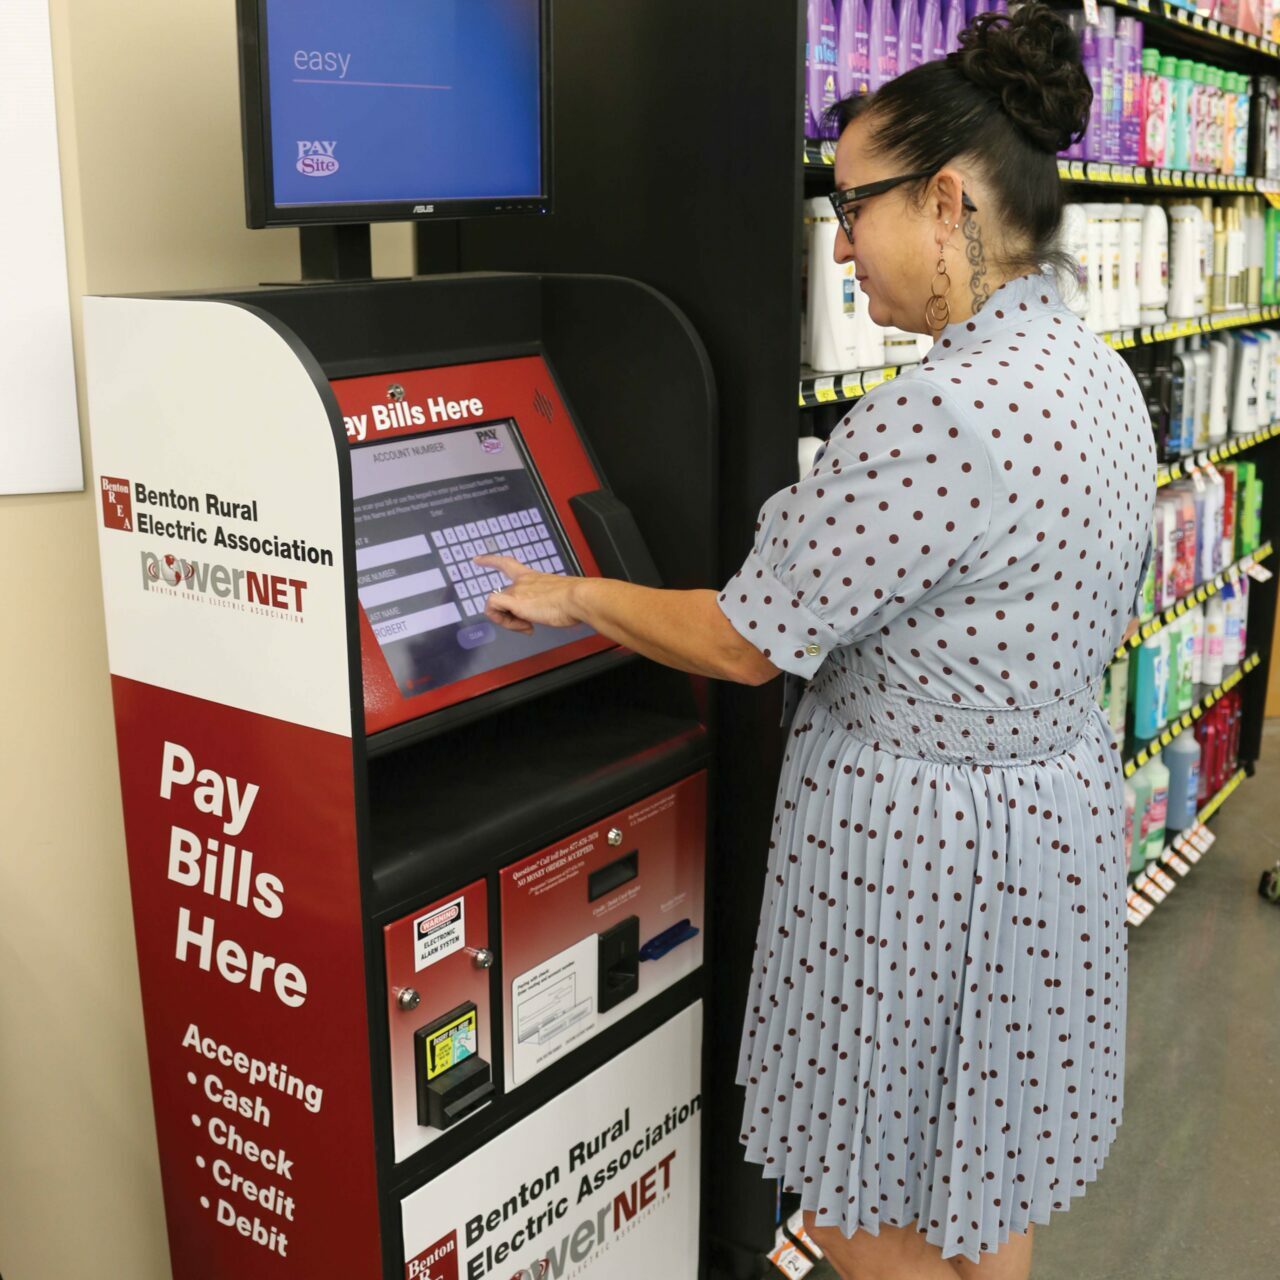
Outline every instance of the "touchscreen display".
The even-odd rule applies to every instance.
[[[544,573],[581,574],[533,470],[513,420],[470,426],[358,447],[351,452],[358,594],[382,653],[401,692],[409,698],[594,635],[589,627],[537,628],[529,635],[504,630],[484,619],[486,596],[509,584],[505,577],[473,564],[473,556],[494,552],[509,555]]]

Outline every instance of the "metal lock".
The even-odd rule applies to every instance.
[[[387,390],[387,398],[390,402],[397,403],[403,400],[405,396],[405,391],[402,385],[397,383],[392,383]]]
[[[607,839],[608,844],[612,847],[618,847],[622,844],[624,837],[623,832],[619,829],[615,827],[608,832]]]
[[[469,949],[472,956],[473,963],[476,968],[483,970],[491,968],[495,960],[494,952],[486,948],[479,949]]]
[[[421,994],[414,988],[402,988],[397,995],[397,1005],[402,1012],[411,1012],[419,1007],[421,1001]]]

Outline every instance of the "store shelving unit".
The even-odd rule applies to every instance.
[[[1122,658],[1165,627],[1183,616],[1189,610],[1205,602],[1218,593],[1229,583],[1237,581],[1248,574],[1251,566],[1268,558],[1273,552],[1272,543],[1268,541],[1253,552],[1241,558],[1210,580],[1197,586],[1194,590],[1157,614],[1142,620],[1139,628],[1130,639],[1116,648],[1115,659]]]
[[[1141,16],[1144,22],[1179,33],[1193,33],[1198,42],[1224,59],[1230,59],[1241,50],[1248,50],[1268,58],[1280,58],[1280,44],[1262,36],[1244,32],[1238,28],[1162,0],[1109,0],[1116,9]]]
[[[1193,824],[1167,842],[1161,854],[1138,875],[1127,890],[1128,923],[1135,927],[1145,922],[1159,905],[1165,902],[1176,887],[1209,850],[1215,837],[1206,824],[1239,788],[1248,775],[1246,769],[1238,769],[1228,781],[1199,811]]]
[[[1267,443],[1280,435],[1280,421],[1248,435],[1234,437],[1211,449],[1196,452],[1167,465],[1159,466],[1157,474],[1157,487],[1162,487],[1188,475],[1197,468],[1226,461],[1261,444]]]
[[[1123,767],[1125,777],[1130,779],[1136,771],[1144,766],[1162,749],[1187,730],[1224,696],[1238,686],[1244,678],[1258,668],[1262,660],[1261,654],[1256,651],[1249,654],[1223,681],[1209,689],[1199,698],[1191,709],[1176,719],[1169,722],[1160,734],[1144,743],[1134,751],[1133,755],[1125,760]]]
[[[1215,333],[1234,328],[1249,327],[1280,321],[1280,306],[1270,306],[1246,311],[1172,322],[1163,325],[1113,331],[1099,335],[1106,344],[1116,350],[1125,350],[1178,338]],[[799,408],[813,408],[823,404],[850,402],[859,398],[884,382],[895,378],[913,366],[907,365],[825,374],[802,368],[799,384]]]

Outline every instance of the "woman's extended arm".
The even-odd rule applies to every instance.
[[[535,624],[562,627],[582,623],[644,657],[689,673],[760,686],[779,674],[779,669],[738,633],[720,609],[714,590],[658,590],[610,579],[567,577],[537,573],[508,556],[478,556],[475,562],[510,577],[513,585],[488,597],[486,618],[511,630],[530,632]]]

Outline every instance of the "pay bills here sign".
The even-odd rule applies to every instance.
[[[702,1009],[699,1003],[686,1010],[442,1175],[405,1198],[401,1206],[406,1280],[632,1280],[640,1276],[693,1280],[697,1276],[701,1113],[700,1073]]]

